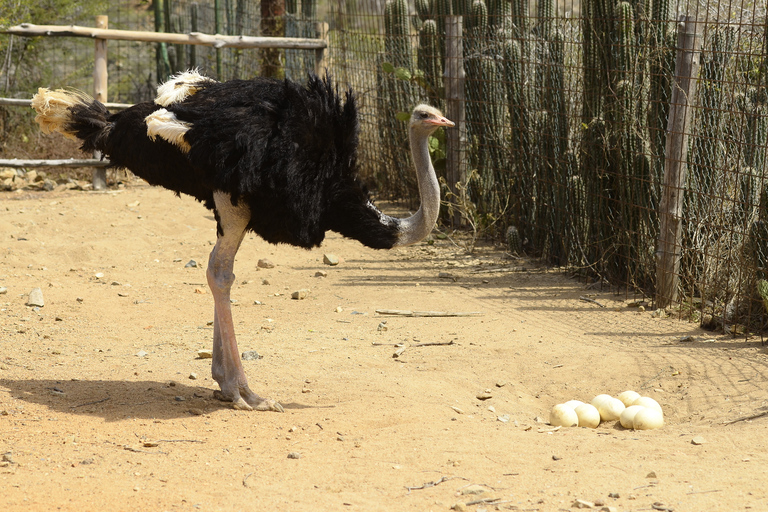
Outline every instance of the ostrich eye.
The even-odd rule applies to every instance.
[[[419,113],[419,116],[423,119],[425,119],[429,117],[429,114],[427,112],[423,111]]]

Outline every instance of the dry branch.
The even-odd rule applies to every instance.
[[[414,311],[406,310],[384,309],[377,309],[375,312],[382,315],[391,315],[411,317],[457,317],[478,316],[483,314],[480,312],[450,312],[428,311]]]

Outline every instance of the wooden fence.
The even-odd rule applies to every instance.
[[[108,79],[107,66],[107,40],[116,40],[210,46],[216,48],[237,48],[244,49],[267,48],[299,50],[313,50],[315,54],[315,72],[320,75],[327,66],[326,56],[328,27],[328,23],[318,23],[317,33],[324,36],[319,39],[268,37],[257,37],[241,35],[213,35],[196,32],[182,34],[108,29],[108,16],[96,16],[96,27],[41,25],[26,23],[0,30],[0,33],[11,34],[26,37],[85,37],[94,39],[94,78],[93,97],[112,109],[126,108],[131,105],[107,102]],[[0,159],[0,167],[42,167],[47,166],[70,167],[95,167],[92,178],[94,191],[106,189],[106,167],[110,164],[97,153],[93,159],[39,160]],[[0,105],[17,106],[29,106],[32,100],[0,98]]]

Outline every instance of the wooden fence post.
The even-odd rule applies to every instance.
[[[323,77],[329,65],[327,58],[329,53],[327,48],[320,48],[315,50],[315,64],[314,69],[316,76]],[[329,24],[326,22],[316,22],[316,38],[328,42],[329,32]]]
[[[678,300],[679,272],[681,253],[682,223],[682,211],[687,168],[688,140],[690,125],[692,99],[695,93],[700,61],[699,49],[701,44],[695,17],[681,15],[678,22],[678,40],[674,81],[671,94],[667,131],[664,174],[662,186],[662,195],[658,213],[660,230],[656,258],[656,307],[664,308]]]
[[[446,16],[445,27],[446,32],[445,45],[445,62],[444,81],[446,104],[446,117],[456,124],[454,128],[446,129],[446,182],[456,196],[460,195],[456,185],[459,181],[466,184],[467,166],[465,149],[467,140],[465,114],[465,77],[463,55],[462,26],[462,16],[452,15]],[[460,212],[457,208],[452,224],[459,226],[462,222],[462,217]]]
[[[95,53],[93,78],[94,82],[93,95],[94,99],[103,103],[107,103],[108,83],[107,56],[107,40],[95,38]],[[92,185],[94,190],[104,190],[107,188],[106,169],[102,167],[93,170],[92,175]],[[96,16],[96,28],[103,29],[108,29],[108,16],[104,15]],[[101,151],[94,151],[94,159],[101,159]]]

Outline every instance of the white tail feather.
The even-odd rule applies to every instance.
[[[181,121],[176,118],[175,114],[163,108],[156,111],[145,118],[145,122],[147,125],[147,136],[154,141],[157,136],[176,146],[186,153],[192,148],[184,138],[185,133],[191,128],[191,124]]]
[[[77,139],[76,135],[66,130],[67,125],[71,120],[69,108],[79,105],[87,105],[90,99],[83,93],[60,89],[53,91],[46,88],[39,88],[37,94],[33,95],[31,105],[37,112],[35,120],[39,125],[43,133],[49,133],[58,132],[72,139]]]

